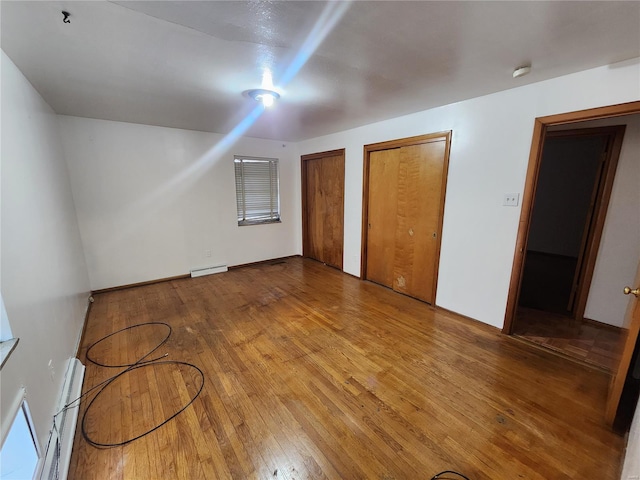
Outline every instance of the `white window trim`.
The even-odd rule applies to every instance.
[[[7,360],[16,347],[19,339],[13,337],[7,313],[1,293],[0,294],[0,315],[1,319],[0,328],[0,370],[4,366]]]
[[[41,467],[43,459],[41,449],[39,444],[37,438],[31,415],[26,398],[26,391],[23,386],[18,392],[10,411],[6,424],[2,426],[2,447],[4,447],[5,442],[11,430],[14,426],[18,415],[23,415],[29,431],[37,460],[34,470],[34,479]]]

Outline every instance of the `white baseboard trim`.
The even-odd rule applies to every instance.
[[[84,365],[76,358],[71,358],[68,363],[63,387],[56,411],[60,413],[54,419],[41,469],[36,477],[40,480],[50,480],[55,479],[66,480],[68,473],[79,410],[78,404],[65,410],[65,406],[81,395],[85,369]]]
[[[192,278],[208,275],[219,273],[227,272],[228,270],[227,265],[220,265],[218,266],[213,266],[201,268],[193,269],[190,272]]]

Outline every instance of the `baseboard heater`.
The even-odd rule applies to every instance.
[[[63,411],[55,419],[55,429],[53,427],[40,474],[37,478],[51,480],[56,479],[65,480],[67,477],[78,416],[78,402],[75,406],[62,411],[66,405],[78,398],[81,394],[85,369],[84,365],[76,358],[71,358],[69,361],[62,392],[60,400],[56,410],[58,412]]]
[[[190,272],[192,278],[208,275],[220,273],[229,271],[226,265],[220,265],[218,266],[214,266],[192,269]]]

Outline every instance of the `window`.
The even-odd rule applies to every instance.
[[[1,294],[0,295],[0,369],[1,369],[15,348],[18,342],[18,338],[13,338],[7,314]]]
[[[12,332],[2,296],[0,292],[0,341],[4,341],[13,338]]]
[[[280,217],[278,159],[244,157],[236,156],[234,160],[235,166],[235,175],[238,225],[249,225],[279,222]]]
[[[38,454],[37,445],[26,401],[22,401],[18,411],[0,451],[0,478],[8,480],[31,479],[34,475],[38,462]]]

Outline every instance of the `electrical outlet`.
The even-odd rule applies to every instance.
[[[519,205],[519,193],[505,193],[503,199],[503,206],[513,206],[515,207]]]
[[[211,257],[211,250],[208,249],[204,251],[205,258],[206,257]]]

